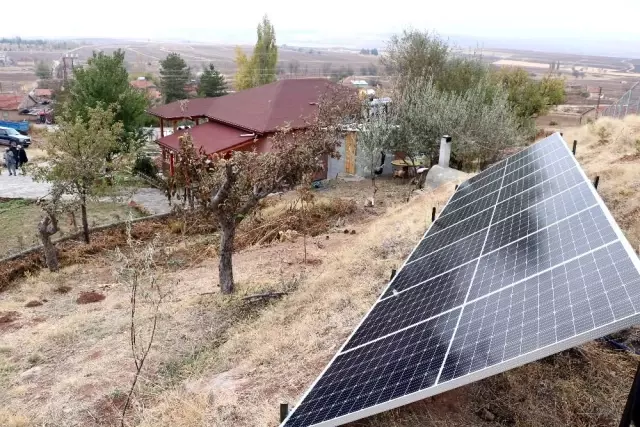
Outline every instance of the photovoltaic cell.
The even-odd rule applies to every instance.
[[[441,380],[448,381],[505,361],[541,348],[559,343],[577,335],[588,333],[597,327],[625,319],[640,311],[640,279],[621,243],[615,242],[594,252],[585,254],[572,261],[558,266],[545,273],[534,276],[513,286],[504,288],[489,296],[473,302],[465,307],[449,356],[445,364]]]
[[[495,205],[498,198],[498,191],[496,191],[478,199],[473,202],[453,210],[445,206],[441,214],[442,218],[448,215],[454,217],[449,220],[455,223]]]
[[[439,316],[430,321],[338,356],[307,397],[288,419],[286,425],[295,427],[311,425],[406,395],[432,386],[436,380],[460,313],[459,309]]]
[[[376,305],[346,346],[346,350],[381,337],[389,333],[426,320],[442,312],[462,304],[469,288],[475,267],[475,263],[468,263],[460,267],[403,291],[396,296],[391,295]]]
[[[492,210],[488,209],[464,220],[459,222],[446,229],[440,229],[432,227],[427,235],[423,239],[415,250],[414,253],[415,258],[421,257],[432,252],[440,250],[446,246],[461,240],[487,227],[491,219]]]
[[[376,303],[282,426],[338,425],[416,401],[512,368],[637,323],[640,318],[640,262],[559,134],[555,134],[500,162],[463,183]]]
[[[402,290],[461,265],[478,257],[481,251],[484,238],[483,233],[479,232],[444,248],[440,251],[434,252],[421,258],[414,252],[406,266],[400,270],[394,279],[388,293]]]
[[[485,254],[479,259],[477,271],[469,293],[469,299],[473,299],[484,295],[547,269],[583,253],[589,252],[618,238],[606,219],[599,206],[595,206],[573,217],[564,219],[557,223],[493,251]],[[485,247],[485,252],[490,248]]]

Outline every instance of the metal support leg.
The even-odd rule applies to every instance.
[[[640,426],[640,363],[636,372],[624,411],[620,422],[619,427],[630,427],[631,425]]]

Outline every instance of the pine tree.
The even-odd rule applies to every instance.
[[[205,69],[200,79],[200,83],[198,89],[198,96],[203,97],[216,97],[225,95],[227,92],[227,86],[224,77],[215,69],[213,64],[211,62]]]
[[[113,108],[115,113],[113,121],[122,123],[122,133],[118,139],[117,151],[126,152],[142,144],[145,136],[143,128],[146,117],[145,110],[148,106],[148,101],[144,94],[131,87],[128,73],[125,66],[125,51],[118,49],[110,55],[102,52],[95,53],[89,58],[85,67],[79,67],[74,70],[74,78],[67,96],[66,102],[61,102],[60,97],[65,98],[64,92],[58,95],[59,110],[55,114],[62,114],[65,106],[73,118],[79,117],[88,121],[91,109],[99,106]]]
[[[174,101],[189,98],[184,86],[189,82],[191,73],[190,69],[178,53],[171,53],[160,63],[161,89],[166,104]]]

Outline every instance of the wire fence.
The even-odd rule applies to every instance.
[[[623,118],[628,115],[633,114],[640,114],[640,82],[638,82],[618,100],[613,104],[604,110],[601,115],[602,117]]]

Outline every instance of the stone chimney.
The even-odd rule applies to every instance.
[[[444,135],[441,139],[439,157],[439,166],[445,168],[449,168],[450,159],[451,153],[451,142],[452,138],[448,135]]]

